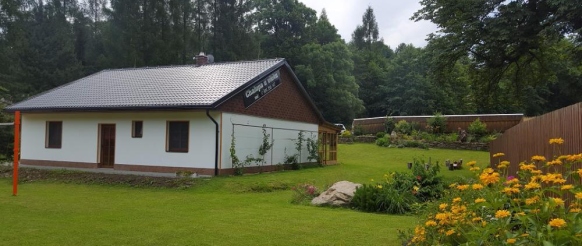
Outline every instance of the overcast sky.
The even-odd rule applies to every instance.
[[[415,46],[419,47],[423,47],[427,44],[425,40],[428,34],[436,31],[436,26],[430,22],[425,21],[417,22],[411,21],[409,17],[420,8],[419,0],[370,0],[366,1],[360,0],[298,0],[318,12],[318,16],[323,8],[325,8],[331,23],[337,28],[339,33],[346,42],[351,41],[351,35],[355,28],[362,23],[362,16],[368,6],[372,7],[378,23],[380,36],[383,38],[385,43],[394,49],[401,43],[411,43]]]

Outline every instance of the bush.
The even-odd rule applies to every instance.
[[[357,189],[351,202],[353,208],[363,211],[370,212],[378,212],[396,214],[402,214],[408,212],[412,209],[412,205],[418,202],[426,202],[441,197],[444,191],[444,184],[441,177],[438,176],[439,168],[438,163],[426,169],[422,161],[414,160],[412,170],[412,174],[408,173],[399,173],[385,174],[383,182],[375,184],[365,185]]]
[[[430,131],[434,133],[443,133],[446,128],[447,122],[446,124],[446,119],[440,112],[436,112],[434,116],[428,119],[427,120],[427,124],[429,128]]]
[[[376,136],[377,139],[382,138],[386,135],[386,132],[378,132],[377,131]]]
[[[427,149],[429,148],[428,144],[425,143],[420,141],[410,140],[399,141],[399,145],[402,145],[403,147],[416,148]]]
[[[385,128],[385,131],[389,134],[391,134],[395,127],[395,122],[393,118],[387,116],[386,120],[384,124]]]
[[[383,147],[388,147],[391,143],[391,141],[389,137],[387,136],[389,135],[385,135],[384,137],[376,139],[376,145]]]
[[[410,134],[412,129],[411,128],[410,124],[406,121],[404,120],[400,120],[395,126],[395,132],[403,134],[408,135]]]
[[[352,133],[348,130],[345,130],[342,134],[341,132],[341,137],[349,138],[352,137]]]
[[[358,126],[354,126],[353,129],[353,135],[358,136],[363,135],[363,132],[364,130],[362,126],[356,125]]]
[[[489,143],[497,138],[497,136],[495,135],[486,135],[479,139],[479,142],[484,143]]]
[[[504,245],[508,244],[523,245],[582,245],[580,230],[582,226],[582,185],[579,181],[582,177],[582,154],[566,155],[558,156],[563,139],[550,139],[556,159],[546,161],[543,156],[533,156],[532,161],[520,163],[516,177],[508,175],[508,161],[501,161],[502,153],[494,154],[492,160],[497,163],[496,170],[488,167],[482,171],[474,167],[475,162],[467,162],[476,177],[466,183],[452,184],[448,195],[438,202],[428,206],[424,220],[412,231],[401,234],[401,238],[413,245]],[[568,185],[566,180],[574,180]],[[556,170],[567,170],[561,173]]]
[[[486,124],[481,122],[479,118],[478,118],[470,124],[468,128],[468,133],[472,134],[473,135],[478,139],[483,137],[484,136],[488,133]]]

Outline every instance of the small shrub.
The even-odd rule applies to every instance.
[[[402,145],[403,147],[414,148],[428,149],[429,148],[428,144],[425,143],[420,141],[412,140],[404,140],[399,142],[399,145]]]
[[[412,129],[411,128],[410,124],[406,121],[404,120],[400,120],[395,126],[395,131],[402,134],[408,135],[410,134]]]
[[[320,192],[314,185],[310,184],[299,184],[291,188],[291,190],[294,191],[293,194],[292,201],[291,202],[295,204],[305,204],[310,203],[312,199],[318,196],[319,196]]]
[[[386,135],[386,132],[378,132],[377,131],[376,136],[377,139],[382,138]]]
[[[444,142],[452,143],[453,142],[457,142],[458,138],[458,134],[456,133],[450,133],[452,134],[448,134],[444,135]]]
[[[489,143],[497,138],[497,136],[495,135],[486,135],[484,136],[479,139],[479,142],[484,143]]]
[[[478,118],[470,124],[467,130],[470,134],[474,135],[477,139],[481,138],[487,134],[487,126],[485,123],[481,122],[479,118]]]
[[[391,144],[390,137],[389,139],[388,135],[383,136],[385,137],[379,138],[375,141],[376,145],[383,147],[387,147]]]
[[[436,112],[434,116],[428,119],[427,120],[427,127],[428,125],[430,131],[434,133],[443,133],[446,128],[447,122],[446,123],[446,119],[440,112]]]
[[[384,122],[385,130],[388,134],[391,134],[394,129],[396,124],[393,118],[389,117],[387,117],[385,123]]]
[[[414,197],[411,193],[401,194],[398,190],[394,189],[388,185],[364,185],[357,189],[351,202],[352,207],[359,210],[367,212],[376,212],[394,214],[403,214],[411,210],[411,205],[416,201]]]
[[[354,126],[353,129],[353,135],[358,136],[362,135],[364,134],[364,130],[362,126],[356,125],[358,126]]]
[[[411,133],[413,131],[419,131],[421,128],[420,124],[417,122],[412,122],[408,123],[410,124]]]
[[[339,136],[343,137],[348,138],[352,137],[352,133],[348,130],[346,130]]]

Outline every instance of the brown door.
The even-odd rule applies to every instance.
[[[115,148],[115,124],[100,124],[100,163],[99,167],[106,168],[112,168],[114,164]]]

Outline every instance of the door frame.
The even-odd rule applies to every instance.
[[[108,167],[103,167],[103,165],[101,162],[102,157],[101,153],[102,149],[101,150],[102,134],[101,136],[102,131],[102,127],[105,125],[112,125],[115,131],[115,137],[117,134],[116,127],[116,123],[98,123],[97,140],[97,164],[98,168],[113,168],[115,165],[116,145],[116,138],[114,138],[115,144],[113,158],[113,163],[111,167],[107,166]]]

